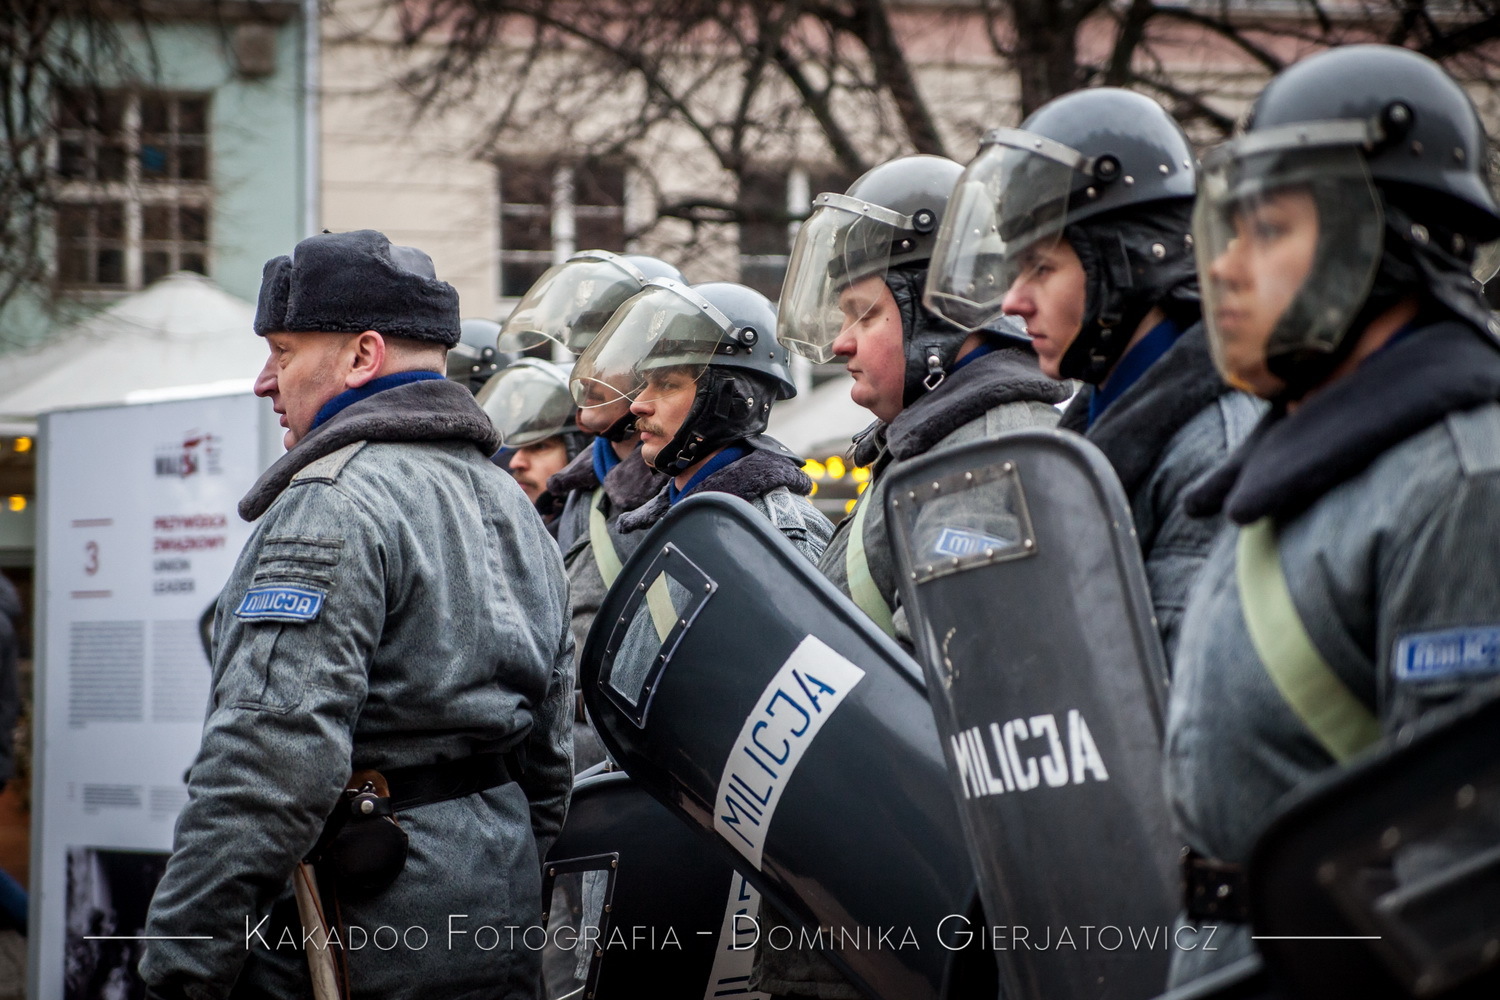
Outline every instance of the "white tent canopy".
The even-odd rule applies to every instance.
[[[0,356],[0,421],[12,424],[33,422],[39,413],[55,409],[112,404],[197,394],[205,395],[249,390],[267,355],[264,341],[253,334],[254,306],[223,291],[203,276],[179,271],[54,336],[41,347]],[[201,394],[185,387],[201,387]]]

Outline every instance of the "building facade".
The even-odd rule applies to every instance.
[[[59,86],[51,96],[59,123],[48,149],[56,207],[47,255],[48,281],[12,299],[0,313],[0,350],[15,350],[43,342],[79,319],[179,269],[204,274],[232,295],[254,301],[264,260],[294,243],[314,225],[315,169],[308,70],[311,62],[303,10],[295,0],[235,3],[184,2],[165,7],[147,29],[130,23],[118,26],[126,55],[94,64],[94,77]]]

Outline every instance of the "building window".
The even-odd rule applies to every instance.
[[[585,248],[624,251],[626,168],[617,160],[588,159],[568,164],[504,161],[499,166],[500,206],[500,235],[499,264],[501,297],[514,298],[523,295],[548,267]]]
[[[799,224],[810,212],[812,199],[818,194],[829,191],[843,192],[851,181],[835,170],[799,167],[777,170],[749,170],[741,177],[739,238],[740,281],[775,300],[779,295],[789,261],[790,249]]]
[[[208,130],[209,102],[208,95],[76,88],[59,93],[60,122],[55,163],[59,202],[56,220],[56,269],[58,286],[71,289],[136,290],[178,269],[208,274],[211,203]]]

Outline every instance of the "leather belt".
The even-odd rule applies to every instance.
[[[1198,922],[1218,922],[1248,923],[1250,918],[1247,882],[1243,865],[1207,857],[1185,846],[1181,854],[1183,902],[1189,917]]]
[[[515,781],[521,772],[517,755],[513,751],[481,753],[458,759],[391,769],[382,772],[389,786],[392,810],[398,812],[424,805],[462,797]]]

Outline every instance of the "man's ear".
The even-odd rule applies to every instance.
[[[378,331],[367,330],[356,335],[346,347],[351,356],[351,364],[345,375],[345,386],[350,389],[362,387],[375,378],[381,373],[386,359],[387,348],[384,338]]]

